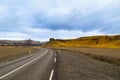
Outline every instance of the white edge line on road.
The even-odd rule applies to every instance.
[[[55,56],[54,62],[56,62],[56,58]]]
[[[50,76],[49,80],[52,80],[53,75],[54,71],[55,70],[52,70]]]
[[[2,79],[11,74],[24,67],[36,60],[45,55],[46,54],[42,55],[36,58],[25,64],[17,68],[12,71],[11,71],[8,73],[0,77],[0,79]]]

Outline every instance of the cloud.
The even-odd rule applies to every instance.
[[[65,39],[77,38],[79,37],[86,36],[97,35],[101,35],[105,34],[99,31],[100,30],[95,30],[87,32],[84,32],[80,30],[61,30],[63,29],[59,30],[55,30],[47,29],[34,28],[30,27],[25,27],[27,28],[24,28],[23,32],[0,32],[0,34],[4,34],[5,35],[0,35],[0,39],[4,39],[17,40],[31,39],[44,41],[49,40],[49,38]]]
[[[4,19],[4,17],[9,16],[9,7],[5,6],[7,5],[1,5],[0,3],[0,21]]]
[[[100,30],[96,30],[85,32],[84,32],[80,30],[62,30],[64,29],[56,30],[46,29],[40,28],[42,29],[38,28],[26,27],[25,29],[24,27],[24,32],[27,34],[29,34],[29,37],[33,39],[40,40],[42,41],[49,40],[49,38],[53,38],[66,39],[76,38],[84,36],[98,35],[102,35],[105,34],[99,31]]]
[[[18,32],[0,32],[0,34],[4,34],[5,35],[0,35],[0,39],[4,39],[13,40],[19,40],[26,39],[28,36],[29,35],[24,33]]]
[[[120,22],[119,24],[120,18],[120,1],[118,0],[1,0],[0,3],[0,32],[5,32],[3,33],[9,36],[1,36],[1,39],[8,38],[16,37],[16,39],[23,39],[30,38],[42,40],[49,40],[47,39],[51,37],[60,38],[74,38],[82,36],[92,35],[107,34],[119,34],[120,32],[118,28],[120,28]],[[15,33],[19,35],[19,37],[15,35],[12,34],[16,34]]]
[[[120,14],[115,15],[117,14],[115,13],[119,13],[119,0],[86,0],[69,0],[71,1],[65,0],[58,0],[54,2],[54,6],[50,5],[51,4],[52,4],[51,2],[44,0],[41,4],[48,4],[49,5],[41,6],[43,8],[39,10],[39,11],[43,10],[41,11],[45,14],[38,14],[34,19],[35,21],[35,25],[34,26],[42,28],[47,28],[56,30],[59,29],[77,29],[85,31],[88,31],[96,29],[101,29],[105,30],[107,27],[107,31],[106,29],[105,33],[119,33],[119,31],[116,32],[117,28],[113,25],[119,24],[119,18]],[[109,27],[114,28],[112,29],[116,29],[112,31],[111,31]],[[36,0],[33,1],[35,1],[34,3],[36,4]],[[37,4],[39,4],[41,3],[38,2]],[[37,17],[39,17],[40,18],[36,18]],[[112,21],[114,20],[115,22]],[[39,6],[40,7],[39,5],[37,7]],[[109,22],[110,21],[112,22]]]

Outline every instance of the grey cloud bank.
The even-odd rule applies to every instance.
[[[0,35],[0,39],[26,39],[31,38],[37,40],[47,40],[51,37],[60,38],[76,38],[82,36],[94,35],[111,34],[120,34],[120,29],[119,31],[120,26],[120,22],[119,24],[120,18],[120,1],[118,0],[1,0],[0,3],[0,34],[4,32],[5,36]]]

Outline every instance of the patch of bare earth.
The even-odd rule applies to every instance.
[[[76,54],[76,52],[73,52],[61,50],[62,51],[58,51],[57,66],[56,70],[57,70],[56,72],[57,80],[120,80],[120,67],[117,67],[110,64],[99,61],[86,56],[82,54]]]

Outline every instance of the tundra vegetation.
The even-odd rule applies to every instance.
[[[57,39],[51,38],[50,41],[46,44],[47,48],[48,46],[53,47],[92,47],[107,48],[120,48],[120,35],[115,35],[113,36],[95,36],[83,37],[75,39],[66,39],[68,40]]]
[[[60,50],[64,50],[71,51],[77,53],[81,53],[88,56],[98,60],[112,64],[119,66],[120,66],[120,35],[116,35],[112,36],[95,36],[83,37],[75,39],[66,39],[68,40],[57,39],[51,38],[50,41],[43,47],[48,47]]]

